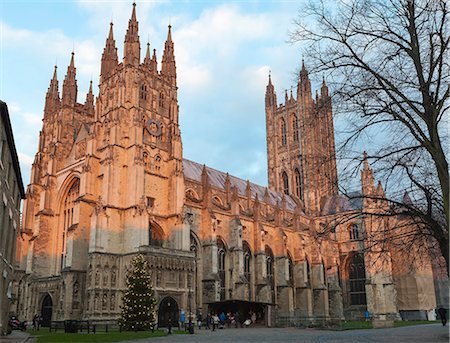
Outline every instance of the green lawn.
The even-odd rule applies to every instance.
[[[111,331],[107,333],[105,332],[98,332],[94,334],[78,333],[48,332],[46,328],[44,330],[36,331],[29,331],[30,334],[37,337],[37,343],[44,343],[75,342],[73,343],[82,342],[116,342],[146,338],[166,336],[168,334],[163,330],[155,330],[154,334],[150,331],[130,332],[125,332]],[[187,333],[184,331],[173,330],[173,334],[182,334]]]

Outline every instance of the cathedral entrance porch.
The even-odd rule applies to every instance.
[[[249,319],[252,321],[252,325],[268,326],[268,309],[271,304],[259,302],[253,302],[241,300],[226,300],[224,301],[213,302],[208,304],[208,311],[219,314],[223,312],[224,314],[231,313],[235,316],[238,312],[238,317],[239,325],[241,325],[245,320]]]
[[[41,312],[42,320],[42,324],[40,324],[44,327],[49,327],[52,319],[53,306],[53,302],[51,297],[48,293],[43,299],[42,303]]]
[[[168,295],[167,297],[164,297],[160,303],[158,310],[158,327],[167,327],[170,319],[171,322],[171,326],[178,326],[178,319],[179,309],[177,301]]]

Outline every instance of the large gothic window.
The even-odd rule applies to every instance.
[[[163,238],[164,236],[162,228],[160,226],[153,222],[149,222],[149,229],[148,227],[149,233],[149,245],[152,246],[157,246],[162,247],[163,243]]]
[[[159,106],[160,108],[164,108],[164,93],[162,90],[159,94]]]
[[[290,286],[293,286],[294,265],[293,262],[292,257],[290,253],[288,253],[288,281]]]
[[[303,200],[303,180],[302,175],[298,169],[296,168],[294,172],[295,184],[295,192],[297,197]]]
[[[61,245],[61,271],[64,267],[65,259],[67,251],[67,236],[69,231],[73,229],[74,221],[74,216],[75,202],[79,195],[79,191],[80,183],[77,177],[72,183],[66,196],[63,203],[63,212],[62,210],[63,225]]]
[[[275,302],[275,294],[274,273],[274,256],[272,251],[270,247],[266,246],[265,249],[266,260],[267,280],[271,290],[271,299],[274,304]]]
[[[294,113],[292,116],[292,122],[293,138],[294,142],[298,142],[299,140],[298,120],[297,116]]]
[[[144,84],[142,84],[140,88],[140,100],[144,100],[143,101],[147,100],[147,86]]]
[[[244,241],[243,244],[244,264],[244,275],[248,283],[249,294],[248,295],[250,301],[252,299],[251,278],[251,268],[252,256],[250,248],[247,242]]]
[[[349,289],[350,301],[351,305],[366,305],[365,278],[365,271],[364,260],[361,255],[358,254],[353,256],[349,262],[348,270],[349,276]]]
[[[192,232],[191,231],[190,238],[190,251],[194,253],[195,255],[195,265],[194,276],[193,281],[194,279],[193,289],[195,290],[196,304],[200,304],[200,293],[198,287],[199,282],[198,277],[198,272],[199,256],[198,251],[199,253],[199,245],[196,238]]]
[[[283,171],[282,174],[283,190],[283,192],[287,195],[289,195],[289,182],[288,178],[287,173]]]
[[[287,144],[287,130],[285,121],[282,117],[281,119],[281,125],[280,123],[281,129],[281,145],[284,146]]]
[[[225,300],[226,290],[226,248],[224,243],[219,237],[217,240],[217,250],[218,270],[219,282],[220,300]]]

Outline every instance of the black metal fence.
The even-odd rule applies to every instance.
[[[80,332],[93,333],[100,332],[117,331],[121,330],[119,326],[116,322],[108,321],[103,322],[99,321],[77,320],[65,320],[61,321],[50,321],[49,331],[52,332],[63,331],[66,333],[76,333]]]

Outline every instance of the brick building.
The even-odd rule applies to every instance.
[[[14,299],[13,286],[14,276],[16,239],[20,228],[20,210],[21,200],[25,198],[25,193],[22,181],[19,163],[14,141],[9,115],[6,103],[0,101],[1,124],[0,127],[0,178],[1,182],[0,189],[1,198],[0,213],[0,269],[1,273],[0,280],[0,335],[4,335],[8,331],[7,326],[10,315],[9,311],[11,303]]]

